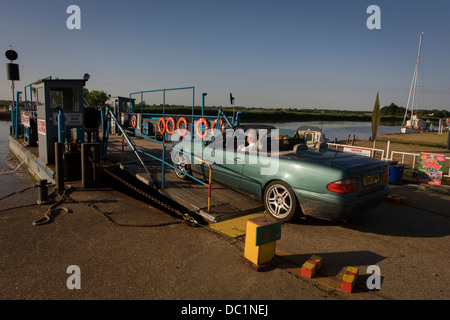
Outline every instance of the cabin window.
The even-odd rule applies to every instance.
[[[78,90],[71,88],[62,88],[60,89],[52,89],[50,92],[50,96],[51,108],[56,108],[60,106],[63,108],[64,112],[79,112],[79,107]]]

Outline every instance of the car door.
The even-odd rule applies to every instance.
[[[272,147],[271,139],[273,134],[277,133],[279,132],[265,129],[261,129],[257,131],[258,137],[258,151],[254,152],[250,152],[238,155],[239,159],[245,163],[241,177],[240,188],[259,196],[261,195],[263,180],[266,180],[266,173],[271,164],[272,160],[269,155]]]
[[[203,159],[212,165],[212,178],[220,182],[239,188],[241,178],[245,159],[236,152],[234,136],[230,132],[230,136],[220,134],[215,138],[213,142],[206,145],[203,154]]]
[[[241,153],[237,154],[237,161],[244,163],[239,186],[241,190],[242,189],[257,195],[260,195],[261,191],[261,183],[260,179],[261,175],[261,169],[260,164],[259,157],[257,152],[251,152],[249,153]]]

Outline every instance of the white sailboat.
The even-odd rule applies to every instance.
[[[401,130],[402,133],[419,133],[428,130],[429,123],[426,121],[418,118],[417,115],[414,115],[415,98],[416,94],[417,82],[418,73],[420,58],[423,33],[423,31],[420,36],[419,44],[419,48],[417,60],[410,89],[409,97]],[[406,120],[410,103],[411,105],[411,115],[410,120]]]

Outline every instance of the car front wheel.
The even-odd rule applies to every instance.
[[[264,194],[264,204],[266,209],[273,218],[278,221],[283,222],[291,221],[298,212],[299,205],[296,197],[291,188],[285,183],[281,181],[274,181],[269,184],[266,188]]]

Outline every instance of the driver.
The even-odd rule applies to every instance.
[[[250,130],[247,136],[247,138],[248,146],[246,147],[243,145],[239,145],[238,147],[238,151],[245,152],[257,151],[257,134],[255,130],[253,129],[251,130]]]

